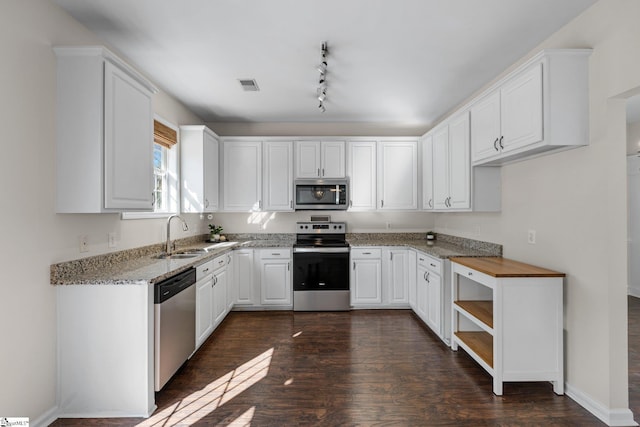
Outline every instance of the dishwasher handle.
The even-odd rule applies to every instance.
[[[179,273],[156,284],[154,291],[154,303],[159,304],[171,298],[192,285],[196,282],[196,271],[193,267],[183,272]]]

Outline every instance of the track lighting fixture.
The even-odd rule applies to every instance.
[[[326,77],[328,65],[327,59],[328,49],[327,43],[325,40],[321,45],[321,61],[317,68],[317,69],[320,74],[318,82],[319,85],[317,89],[317,98],[320,102],[318,107],[321,113],[324,113],[326,110],[324,103],[326,99],[327,92],[327,88]]]

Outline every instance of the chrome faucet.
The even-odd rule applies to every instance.
[[[179,215],[176,214],[170,215],[167,220],[167,226],[166,237],[167,235],[166,244],[166,254],[171,256],[172,248],[170,236],[170,224],[172,219],[177,217],[182,223],[183,227],[183,231],[187,231],[189,229],[187,224],[184,219],[182,219]]]

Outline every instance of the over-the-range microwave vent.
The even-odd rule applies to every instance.
[[[259,91],[259,88],[255,79],[238,79],[240,83],[243,90],[246,91]]]

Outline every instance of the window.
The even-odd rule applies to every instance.
[[[179,211],[179,189],[178,185],[179,181],[177,173],[178,169],[178,148],[176,145],[178,140],[177,127],[158,117],[155,117],[154,124],[153,164],[154,184],[154,208],[153,212],[126,212],[122,213],[122,219],[139,219],[165,217]]]

